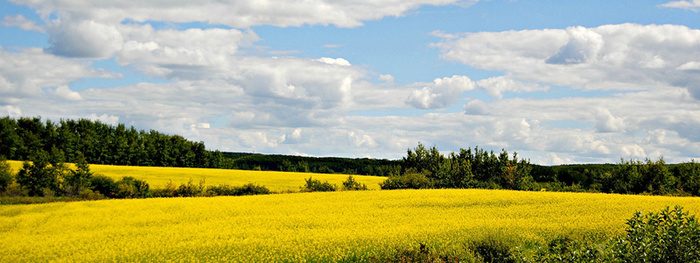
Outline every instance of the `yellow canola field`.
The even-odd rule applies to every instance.
[[[264,171],[237,170],[221,169],[194,168],[154,167],[100,165],[90,164],[90,170],[96,174],[104,175],[118,180],[127,175],[147,182],[151,188],[164,188],[172,180],[176,187],[191,180],[197,185],[203,178],[206,185],[220,185],[225,184],[233,186],[238,186],[249,183],[254,183],[265,186],[272,191],[276,192],[291,191],[299,191],[309,177],[341,186],[348,176],[343,174],[329,174],[307,173]],[[385,181],[386,177],[352,175],[358,182],[366,184],[369,189],[380,189],[379,183]],[[22,161],[8,161],[16,174],[22,167]]]
[[[427,244],[432,248],[450,251],[460,250],[466,242],[491,235],[525,245],[544,241],[560,233],[574,237],[588,236],[606,238],[623,232],[626,220],[636,211],[657,212],[667,206],[680,205],[695,215],[700,211],[700,198],[574,193],[530,192],[468,189],[464,190],[413,190],[306,193],[231,197],[112,200],[45,204],[0,206],[0,262],[74,262],[79,261],[102,262],[220,262],[341,261],[365,259],[369,256]]]

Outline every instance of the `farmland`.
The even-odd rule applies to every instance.
[[[193,168],[159,167],[125,166],[107,165],[98,165],[94,164],[89,167],[95,174],[99,174],[107,176],[117,180],[127,176],[131,176],[137,179],[144,180],[153,188],[162,188],[172,180],[173,184],[178,185],[187,183],[190,179],[197,183],[204,178],[206,185],[220,185],[224,184],[233,186],[242,185],[248,183],[254,183],[265,186],[271,190],[276,192],[293,191],[298,191],[300,186],[304,185],[304,179],[311,177],[318,180],[327,181],[332,184],[340,185],[343,181],[347,179],[348,175],[336,174],[303,173],[291,172],[235,170],[225,169]],[[386,177],[366,176],[361,176],[357,175],[353,177],[361,183],[366,184],[369,189],[379,189],[379,182],[385,181]],[[20,170],[22,166],[22,162],[16,161],[8,161],[15,173]]]
[[[319,261],[366,260],[369,256],[417,246],[422,243],[443,251],[458,251],[468,241],[495,235],[518,246],[532,246],[546,241],[559,234],[580,238],[604,239],[622,233],[627,219],[636,211],[657,211],[667,206],[681,205],[693,213],[700,211],[700,199],[693,197],[634,196],[628,195],[507,191],[503,190],[454,189],[432,190],[358,191],[266,195],[262,196],[197,198],[164,198],[94,201],[15,206],[0,206],[0,242],[3,246],[0,255],[1,262],[72,261],[239,261],[255,262],[270,261]]]

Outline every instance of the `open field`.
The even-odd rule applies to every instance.
[[[96,174],[101,174],[118,180],[125,176],[131,176],[137,179],[144,180],[149,184],[151,188],[164,188],[171,180],[176,186],[188,182],[191,178],[196,184],[203,178],[206,185],[218,185],[225,184],[233,186],[237,186],[249,183],[255,183],[265,186],[272,191],[278,192],[287,191],[298,191],[300,187],[304,185],[306,179],[312,177],[317,180],[326,181],[340,186],[342,182],[346,180],[349,175],[338,174],[299,173],[289,172],[263,171],[236,170],[220,169],[194,168],[156,167],[121,166],[107,165],[97,165],[91,164],[89,169]],[[353,177],[358,181],[367,185],[369,189],[379,189],[379,183],[384,181],[387,177],[367,176],[354,175]],[[18,161],[8,161],[15,173],[20,170],[22,166],[22,162]]]
[[[700,198],[573,193],[531,192],[471,189],[467,190],[412,190],[309,193],[232,197],[109,200],[0,207],[0,262],[25,262],[48,261],[66,262],[83,261],[234,261],[243,262],[364,260],[370,255],[390,252],[401,248],[416,247],[421,243],[446,251],[458,251],[468,241],[492,235],[525,246],[544,241],[559,234],[575,237],[588,236],[599,240],[623,232],[626,220],[636,211],[657,212],[667,206],[680,205],[695,215],[700,211]]]

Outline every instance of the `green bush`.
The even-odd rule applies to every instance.
[[[251,183],[249,183],[239,187],[235,188],[233,196],[234,195],[238,196],[247,195],[261,195],[270,194],[271,192],[269,189],[264,186]]]
[[[183,184],[178,187],[174,194],[174,196],[181,197],[194,197],[201,196],[204,194],[205,190],[204,183],[205,183],[204,179],[200,180],[199,184],[194,184],[192,179],[190,179],[187,184]]]
[[[366,190],[368,189],[366,185],[358,182],[354,179],[352,175],[348,176],[347,180],[342,183],[344,191],[345,190]]]
[[[90,179],[90,184],[93,191],[96,191],[107,197],[115,197],[117,190],[117,186],[116,182],[112,178],[102,175],[93,175]]]
[[[392,176],[380,184],[381,189],[417,189],[432,188],[433,184],[431,180],[424,173],[420,173],[410,170],[400,176]]]
[[[429,249],[427,245],[420,243],[420,247],[418,249],[412,248],[401,250],[397,250],[395,254],[387,254],[369,257],[370,262],[402,263],[416,262],[437,263],[446,262],[444,263],[459,262],[474,262],[468,258],[462,258],[455,256],[441,254],[433,250]]]
[[[336,191],[337,189],[338,188],[334,185],[326,181],[327,182],[322,182],[319,180],[312,179],[312,177],[309,177],[311,178],[305,180],[305,184],[301,189],[302,192],[314,192],[318,191],[321,192]]]
[[[11,168],[8,162],[2,157],[0,157],[0,192],[4,192],[7,188],[13,181],[12,169]]]
[[[485,239],[478,241],[473,242],[469,244],[469,248],[475,255],[479,259],[484,262],[489,263],[507,263],[516,262],[515,257],[510,247],[502,241],[489,236]]]
[[[89,189],[85,189],[79,193],[79,197],[83,199],[84,200],[98,200],[106,198],[101,193],[97,192],[95,192]]]
[[[613,256],[622,262],[696,262],[700,261],[700,229],[697,219],[693,216],[689,216],[688,212],[683,212],[681,207],[677,206],[672,210],[668,207],[658,213],[651,213],[644,215],[638,211],[627,223],[626,235],[617,239],[613,245]]]
[[[122,179],[116,182],[117,187],[115,195],[116,198],[142,198],[149,197],[149,185],[144,181],[136,179],[132,177],[123,177]]]
[[[550,241],[546,249],[540,249],[535,253],[533,262],[560,262],[575,263],[602,262],[609,262],[613,260],[607,257],[592,243],[576,240],[564,236],[560,236]]]

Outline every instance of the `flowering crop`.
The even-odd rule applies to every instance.
[[[322,181],[327,181],[332,184],[341,185],[349,175],[339,174],[301,173],[293,172],[258,171],[223,169],[193,168],[158,167],[123,166],[91,164],[90,168],[92,172],[110,177],[116,180],[126,176],[130,176],[147,182],[151,188],[164,188],[171,180],[176,186],[187,182],[191,179],[195,183],[204,178],[206,185],[223,185],[239,186],[249,183],[254,183],[265,186],[272,191],[299,191],[300,187],[304,185],[304,180],[310,177]],[[369,189],[379,189],[379,183],[384,181],[387,177],[352,175],[359,183],[366,184]],[[20,171],[23,162],[9,161],[14,171]]]
[[[700,210],[700,198],[573,193],[529,192],[469,189],[465,190],[422,190],[360,191],[284,194],[257,196],[200,198],[164,198],[96,201],[26,205],[0,206],[0,262],[26,262],[49,261],[64,262],[87,261],[140,261],[153,262],[176,261],[229,261],[233,262],[326,261],[366,260],[370,256],[407,248],[416,248],[420,242],[445,251],[455,251],[470,241],[493,235],[522,244],[543,242],[557,235],[607,237],[622,233],[627,219],[636,211],[658,211],[667,206],[681,205],[693,214]]]

